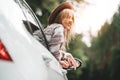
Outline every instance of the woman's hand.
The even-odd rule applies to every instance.
[[[76,70],[77,64],[75,60],[71,54],[70,53],[66,53],[66,55],[69,65],[70,63],[70,67],[73,66],[74,68],[74,70]]]
[[[65,59],[61,61],[59,61],[59,62],[63,68],[68,68],[72,66],[74,67],[74,70],[76,70],[77,64],[75,60],[71,54],[70,53],[66,53],[66,55],[65,53],[66,59]]]
[[[59,62],[63,68],[68,68],[70,66],[67,60],[61,60],[63,61],[59,61]]]

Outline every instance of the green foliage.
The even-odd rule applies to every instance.
[[[120,24],[119,22],[120,20],[120,14],[116,13],[114,16],[113,21],[111,25],[109,25],[106,23],[103,27],[99,33],[99,37],[95,40],[97,41],[94,40],[93,46],[95,49],[97,54],[96,54],[99,60],[99,63],[104,65],[109,62],[107,61],[110,59],[111,55],[111,53],[110,48],[115,45],[120,45],[120,26],[119,28]],[[103,63],[104,62],[106,63]]]
[[[91,80],[92,77],[92,80],[97,80],[95,79],[99,80],[99,76],[100,78],[100,80],[118,80],[120,79],[119,75],[119,71],[120,63],[119,65],[120,58],[120,54],[119,56],[120,50],[120,22],[119,24],[120,18],[120,9],[119,12],[114,15],[112,23],[110,25],[107,23],[105,23],[105,24],[102,28],[99,33],[99,36],[93,39],[92,44],[91,50],[93,50],[95,54],[93,54],[97,57],[95,59],[95,56],[93,60],[91,57],[89,57],[91,61],[89,62],[94,63],[96,63],[91,65],[93,65],[92,67],[94,68],[88,68],[91,70],[89,70],[90,72],[88,73],[94,72],[98,72],[96,73],[92,73],[92,76],[89,76]]]
[[[111,54],[112,52],[111,57],[109,68],[111,69],[109,69],[110,71],[110,76],[111,80],[120,80],[120,75],[119,77],[120,68],[119,70],[120,66],[120,61],[119,63],[120,59],[120,45],[118,46],[113,46],[111,49]]]
[[[59,0],[26,0],[36,14],[39,19],[44,27],[46,27],[48,23],[47,21],[50,14],[55,7],[59,5],[60,1],[59,3]],[[37,12],[38,9],[41,11],[42,15],[38,15]]]
[[[69,48],[71,48],[67,51],[69,52],[75,57],[80,59],[80,61],[81,59],[83,63],[82,68],[87,66],[86,65],[85,63],[88,61],[88,57],[87,59],[85,48],[87,51],[88,47],[81,41],[82,36],[80,34],[76,34],[75,38],[71,40],[73,41],[70,42]],[[82,71],[81,67],[79,70],[78,68],[75,72],[74,70],[72,71],[68,71],[68,79],[71,80],[78,80],[79,78],[82,73],[81,69]]]

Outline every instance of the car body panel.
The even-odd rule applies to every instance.
[[[13,61],[0,60],[0,80],[65,80],[66,78],[66,71],[62,69],[58,62],[52,54],[42,45],[35,39],[33,37],[27,30],[24,25],[22,21],[23,20],[25,20],[25,16],[22,11],[20,7],[16,3],[14,0],[0,0],[1,1],[0,6],[0,39],[4,45]],[[15,0],[18,1],[20,0]]]

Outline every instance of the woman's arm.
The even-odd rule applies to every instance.
[[[70,66],[74,66],[74,69],[76,69],[76,63],[73,57],[70,53],[66,53],[65,51],[60,50],[61,45],[64,43],[64,28],[61,26],[55,28],[53,33],[51,37],[51,40],[49,42],[50,50],[51,52],[60,63],[61,64],[63,68],[68,68]]]

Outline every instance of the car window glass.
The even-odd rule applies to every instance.
[[[19,4],[25,17],[25,21],[24,19],[23,22],[25,25],[28,31],[32,34],[35,30],[40,29],[38,28],[43,26],[40,26],[38,20],[37,20],[35,15],[34,14],[34,13],[31,8],[30,8],[26,2],[21,0],[20,2],[19,0]]]
[[[20,0],[19,2],[20,8],[21,8],[23,13],[25,17],[25,21],[24,19],[23,22],[25,25],[28,31],[33,35],[33,32],[36,30],[40,29],[40,30],[42,34],[40,35],[43,37],[43,41],[44,40],[46,45],[48,45],[47,42],[47,41],[44,34],[42,30],[43,30],[43,28],[41,24],[35,14],[29,6],[25,1]],[[46,47],[48,48],[48,46]]]

